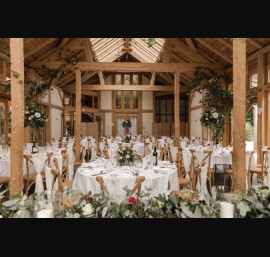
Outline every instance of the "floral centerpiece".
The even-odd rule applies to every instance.
[[[125,120],[122,124],[123,129],[124,128],[129,127],[129,129],[132,125],[131,121],[129,120]]]
[[[126,143],[130,143],[131,137],[132,136],[127,135],[123,138],[122,142]]]
[[[131,148],[129,147],[120,147],[117,152],[116,160],[121,164],[128,163],[126,164],[133,163],[138,159],[137,152]]]
[[[46,123],[48,120],[48,116],[35,105],[29,104],[28,103],[25,107],[25,118],[24,127],[28,127],[28,126],[32,128],[32,138],[33,142],[39,141],[39,129],[42,128],[46,127]]]

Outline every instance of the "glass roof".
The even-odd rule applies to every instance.
[[[137,55],[141,57],[145,62],[154,63],[158,61],[164,46],[165,39],[161,38],[90,38],[95,59],[100,62],[111,62],[116,60],[122,55],[127,52],[132,55],[132,52]]]

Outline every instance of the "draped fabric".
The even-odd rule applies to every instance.
[[[130,117],[130,122],[131,120],[132,125],[129,129],[129,134],[132,136],[136,136],[137,134],[137,117]]]
[[[126,190],[125,192],[123,188],[126,186],[131,190],[134,188],[136,179],[133,175],[129,176],[128,175],[125,177],[121,177],[119,176],[115,178],[112,178],[108,176],[105,177],[105,175],[103,178],[105,186],[107,189],[109,193],[112,198],[122,199],[124,200],[126,196]]]
[[[126,120],[125,117],[121,117],[123,116],[119,117],[118,118],[117,122],[118,134],[120,136],[124,136],[125,134],[125,128],[123,128],[122,123]]]
[[[34,166],[35,169],[38,174],[36,177],[36,180],[35,193],[42,192],[44,191],[44,189],[41,175],[40,173],[44,170],[45,166],[45,164],[47,157],[47,153],[37,153],[32,155],[32,159]]]

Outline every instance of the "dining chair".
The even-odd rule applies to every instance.
[[[87,162],[89,162],[91,153],[91,140],[89,139],[87,139],[88,147],[86,149],[86,154],[87,158],[86,156]]]
[[[255,167],[251,167],[251,162],[254,151],[252,151],[250,156],[248,168],[248,181],[251,187],[253,184],[253,175],[257,173],[257,177],[260,177],[261,183],[263,187],[264,183],[264,180],[268,173],[269,164],[268,151],[268,150],[262,152],[262,160],[260,165],[256,165]]]
[[[36,178],[38,174],[36,171],[34,174],[30,174],[29,165],[30,162],[34,167],[34,164],[32,160],[33,156],[34,155],[23,155],[23,159],[24,157],[26,161],[26,175],[23,176],[25,193],[28,197],[29,190],[33,184],[34,185],[36,182]],[[45,164],[49,167],[50,167],[50,163],[53,153],[47,153],[47,158],[45,162]],[[45,177],[45,171],[42,171],[40,174],[43,182],[46,182]]]
[[[231,180],[231,188],[233,188],[233,162],[230,169],[224,169],[224,186],[226,186],[226,178],[228,175]],[[233,151],[230,152],[231,154],[233,160]]]
[[[131,195],[130,193],[130,198],[137,190],[137,194],[140,194],[141,192],[141,186],[144,181],[145,181],[145,177],[143,176],[139,176],[141,177],[137,177],[135,181],[135,185],[133,189]],[[104,186],[104,181],[102,176],[97,176],[96,179],[97,181],[100,185],[103,196],[106,193],[109,197],[110,195],[105,185]]]
[[[179,151],[177,154],[176,164],[178,172],[178,177],[179,187],[182,188],[180,187],[185,187],[189,185],[190,185],[190,180],[186,179],[185,177],[187,173],[186,173],[184,168],[183,153]]]
[[[106,159],[110,159],[108,152],[108,149],[104,149],[103,152],[105,160]]]
[[[63,154],[62,157],[62,175],[60,172],[58,160],[56,157],[53,159],[56,169],[57,170],[52,170],[52,173],[56,176],[58,177],[58,189],[59,191],[63,191],[63,187],[67,187],[72,188],[73,182],[73,180],[70,180],[69,177],[69,155],[67,154]]]
[[[208,162],[207,165],[207,174],[209,185],[211,195],[212,193],[212,186],[215,186],[215,169],[211,168],[211,160],[213,151],[211,150],[205,150],[204,153],[205,154],[207,155],[204,157],[202,162],[203,166]]]

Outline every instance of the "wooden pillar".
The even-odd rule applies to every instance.
[[[74,111],[70,112],[70,126],[71,128],[70,127],[71,135],[72,136],[74,136],[74,112],[72,112]]]
[[[80,70],[76,70],[76,161],[78,162],[80,159],[80,150],[81,142],[80,144],[81,132],[81,117],[82,113],[81,104],[81,72]]]
[[[8,102],[8,98],[6,98],[5,101],[5,112],[4,123],[5,121],[4,126],[4,133],[5,137],[4,135],[5,141],[4,139],[5,144],[8,144],[8,135],[9,131],[8,126],[8,119],[9,109]]]
[[[175,120],[174,118],[175,124],[175,146],[180,146],[180,73],[178,70],[175,74],[175,99],[174,104],[175,110],[174,108],[175,116]]]
[[[24,133],[24,53],[24,49],[23,38],[10,38],[11,67],[11,107],[12,111],[11,116],[11,150],[10,157],[11,155],[10,168],[10,198],[16,192],[22,192],[23,188],[23,155]]]
[[[246,124],[246,38],[238,38],[233,40],[233,92],[234,90],[233,99],[234,106],[233,109],[233,117],[234,121],[233,130],[233,156],[234,178],[234,182],[235,190],[240,190],[245,192],[246,188],[246,155],[245,150],[246,128],[245,124]]]
[[[259,90],[258,95],[258,108],[262,108],[262,113],[258,114],[257,133],[257,163],[261,163],[262,154],[262,150],[264,143],[265,128],[264,124],[265,108],[264,109],[265,101],[265,96],[264,98],[265,92]],[[265,72],[264,68],[265,60],[265,56],[262,52],[258,57],[258,88],[260,89],[265,83]]]

